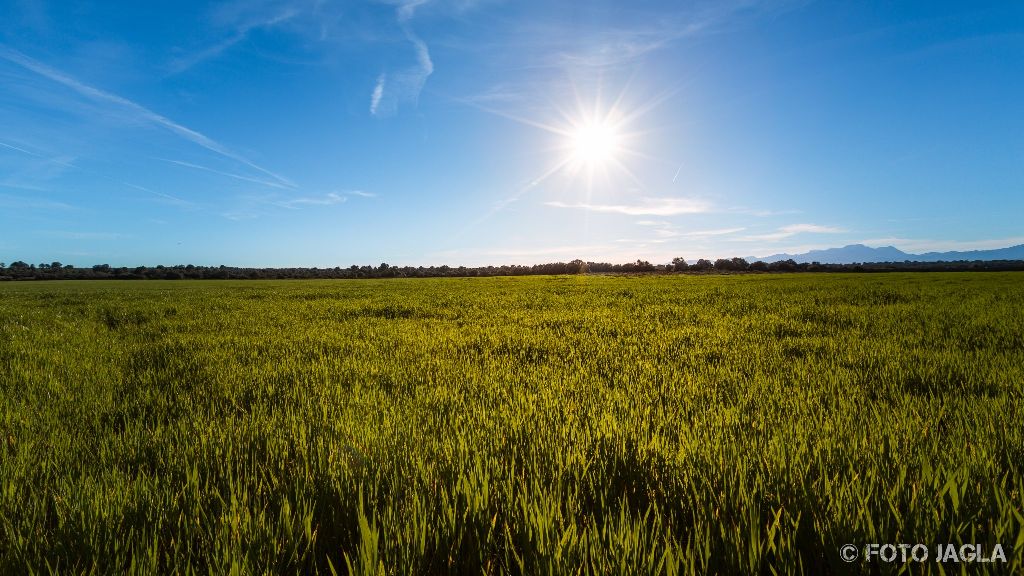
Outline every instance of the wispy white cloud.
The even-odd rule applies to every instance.
[[[12,150],[20,152],[27,155],[39,158],[44,158],[44,156],[40,154],[30,151],[24,148],[0,141],[0,147],[6,148]]]
[[[238,205],[220,214],[229,220],[238,221],[256,219],[274,213],[277,209],[298,210],[306,208],[324,208],[344,204],[355,198],[367,199],[378,197],[375,193],[359,190],[350,190],[346,191],[333,191],[320,194],[308,194],[300,196],[288,197],[278,193],[270,193],[238,196]]]
[[[570,70],[576,73],[588,70],[600,72],[610,68],[626,67],[688,38],[697,38],[716,33],[744,18],[775,14],[793,7],[788,0],[782,2],[757,0],[717,0],[713,2],[679,3],[675,10],[659,10],[656,14],[638,7],[615,22],[614,26],[589,24],[585,21],[533,20],[517,29],[510,38],[497,38],[489,48],[506,52],[526,61],[526,65],[533,69],[545,69]],[[573,34],[565,34],[567,24],[571,24]]]
[[[170,65],[170,74],[179,74],[191,68],[204,61],[215,57],[246,39],[253,30],[272,28],[293,18],[298,14],[297,10],[287,7],[271,15],[254,20],[247,20],[237,24],[229,36],[212,45],[188,55],[174,59]]]
[[[590,42],[583,48],[570,49],[552,54],[552,64],[569,69],[581,67],[602,68],[624,65],[668,46],[679,39],[700,34],[708,25],[700,20],[687,23],[674,23],[655,26],[647,25],[630,28],[622,27],[611,28],[594,35]]]
[[[529,97],[522,88],[517,88],[506,82],[501,82],[477,93],[458,98],[459,101],[469,105],[484,106],[499,104],[513,104],[521,102]]]
[[[558,201],[549,201],[544,205],[561,208],[581,209],[594,212],[607,213],[617,213],[636,216],[668,216],[686,214],[703,213],[711,211],[711,205],[705,201],[685,198],[665,197],[652,197],[648,198],[642,198],[637,202],[626,204],[567,203]]]
[[[68,231],[45,230],[37,232],[38,235],[54,238],[72,240],[115,240],[127,237],[125,234],[114,232],[90,232]]]
[[[680,233],[679,236],[694,237],[703,237],[720,236],[734,234],[742,231],[746,229],[745,227],[733,227],[731,228],[725,228],[702,230],[685,231]]]
[[[232,210],[222,213],[222,216],[228,220],[237,221],[251,220],[259,217],[259,214],[254,211],[246,210]]]
[[[74,206],[66,203],[38,197],[26,197],[4,194],[0,194],[0,208],[21,209],[56,210],[73,210],[78,209]]]
[[[21,146],[0,142],[0,150],[10,150],[29,157],[19,161],[16,168],[10,169],[5,165],[0,165],[0,172],[3,176],[0,180],[0,186],[33,191],[49,191],[51,187],[47,184],[58,179],[69,170],[78,168],[74,163],[76,157],[68,155],[54,155],[50,156]]]
[[[0,148],[12,150],[42,161],[36,161],[37,167],[48,167],[47,172],[47,177],[52,177],[58,175],[66,168],[77,168],[74,163],[75,157],[67,155],[48,156],[39,152],[34,151],[4,141],[0,141]],[[54,174],[54,167],[58,168]]]
[[[663,238],[659,239],[625,238],[619,238],[614,241],[620,244],[629,244],[641,248],[646,247],[652,244],[656,245],[665,243],[669,240]]]
[[[295,184],[286,178],[260,166],[205,135],[173,121],[135,102],[123,97],[94,87],[81,82],[74,78],[33,59],[15,50],[0,45],[0,57],[27,70],[71,89],[90,100],[115,106],[121,110],[132,115],[135,120],[165,129],[182,138],[210,151],[245,165],[271,178],[283,186],[295,189]]]
[[[239,180],[256,183],[275,188],[292,188],[283,185],[277,181],[256,178],[220,170],[184,161],[171,159],[161,159],[167,162],[181,166],[204,171]]]
[[[727,208],[726,211],[734,213],[759,217],[766,217],[801,214],[801,210],[786,210],[764,209],[757,209],[742,207],[736,207],[732,208]]]
[[[183,199],[166,193],[161,192],[142,186],[127,182],[123,182],[124,185],[150,194],[160,199],[165,202],[184,208],[196,207],[195,203]]]
[[[382,98],[384,93],[384,89],[387,77],[385,73],[381,73],[378,77],[376,85],[371,95],[370,112],[372,115],[376,115]]]
[[[780,228],[781,231],[787,234],[792,235],[799,233],[838,233],[845,232],[844,229],[832,226],[819,225],[813,224],[792,224]]]
[[[27,182],[23,182],[8,178],[4,180],[0,180],[0,187],[37,192],[52,192],[51,188],[46,187]]]
[[[701,229],[693,230],[683,228],[666,220],[642,220],[636,222],[637,225],[652,228],[654,233],[657,238],[664,239],[677,237],[696,238],[703,238],[717,236],[730,235],[745,230],[745,227],[738,227],[711,229]]]
[[[346,202],[348,198],[341,194],[335,192],[331,192],[320,196],[310,196],[291,199],[273,203],[279,206],[291,209],[295,209],[304,206],[327,206],[339,204]]]
[[[412,42],[416,51],[418,62],[423,72],[428,76],[433,70],[433,65],[426,45],[412,30],[409,23],[413,16],[417,7],[425,3],[428,0],[409,0],[399,7],[397,13],[398,21],[410,42]]]
[[[340,204],[347,202],[350,197],[373,198],[377,196],[376,194],[359,190],[341,192],[330,192],[325,194],[314,196],[307,196],[271,202],[273,205],[291,209],[296,209],[305,206],[328,206]]]
[[[417,64],[394,73],[383,73],[379,76],[371,97],[370,112],[376,116],[387,116],[396,113],[400,101],[411,101],[416,105],[420,93],[427,79],[434,72],[434,65],[427,45],[413,30],[411,22],[417,7],[424,4],[427,0],[407,0],[396,8],[396,16],[398,24],[406,38],[413,45]]]
[[[653,231],[653,237],[645,237],[637,238],[629,237],[617,239],[616,242],[620,244],[628,244],[640,248],[650,245],[673,244],[681,240],[685,241],[689,247],[694,242],[730,235],[743,231],[745,227],[738,227],[711,229],[685,229],[668,221],[648,220],[643,220],[635,223]]]
[[[846,232],[846,230],[838,227],[813,224],[802,223],[800,224],[792,224],[778,228],[775,232],[764,234],[746,236],[738,240],[749,241],[766,242],[782,240],[796,235],[805,233],[820,234],[833,234]]]

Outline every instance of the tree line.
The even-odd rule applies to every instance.
[[[164,266],[113,267],[108,264],[79,267],[55,261],[50,263],[30,264],[20,261],[7,264],[0,262],[0,280],[84,280],[107,279],[140,280],[219,279],[349,279],[372,278],[466,277],[589,274],[686,273],[694,274],[721,273],[861,272],[930,271],[999,271],[1024,270],[1024,260],[934,262],[891,262],[846,264],[798,263],[791,259],[769,263],[757,261],[751,263],[742,258],[709,260],[701,259],[692,264],[679,256],[666,264],[653,264],[644,260],[621,264],[590,262],[579,260],[531,265],[513,265],[470,267],[430,266],[392,266],[387,264],[326,268],[258,268],[184,265]]]

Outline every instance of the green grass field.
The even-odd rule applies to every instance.
[[[575,277],[353,281],[0,283],[0,573],[640,574],[907,573],[1007,573],[1024,570],[1024,274],[921,274]],[[841,544],[927,543],[968,543],[1003,544],[1007,564],[845,564],[837,558]]]

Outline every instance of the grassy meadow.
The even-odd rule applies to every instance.
[[[662,574],[1007,573],[1024,571],[1024,275],[1017,273],[923,273],[865,275],[603,276],[335,281],[8,282],[0,284],[0,573],[143,574]],[[841,545],[876,543],[935,543],[1002,543],[1007,564],[843,563],[836,554]]]

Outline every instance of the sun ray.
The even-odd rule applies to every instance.
[[[569,136],[570,132],[564,127],[553,124],[549,124],[539,121],[526,118],[497,109],[483,105],[477,102],[463,99],[460,102],[487,113],[508,119],[520,124],[540,129],[553,134],[563,136]]]
[[[660,93],[638,105],[630,105],[626,88],[611,95],[604,92],[601,80],[588,91],[581,90],[581,85],[570,80],[568,84],[569,92],[560,100],[549,96],[548,107],[550,119],[529,118],[470,100],[460,101],[480,110],[545,132],[555,136],[546,147],[557,161],[541,174],[498,202],[483,214],[456,233],[453,240],[478,226],[512,203],[534,190],[542,183],[559,174],[567,177],[566,184],[586,197],[588,203],[598,194],[622,194],[628,192],[619,184],[627,184],[627,190],[644,190],[646,186],[636,172],[631,168],[629,160],[635,157],[659,161],[633,146],[644,140],[644,136],[658,130],[638,130],[633,125],[635,121],[662,103],[677,91],[670,90]],[[589,229],[589,214],[586,214],[584,228]]]
[[[471,230],[487,220],[495,214],[510,204],[516,201],[529,191],[535,188],[554,175],[563,170],[571,160],[567,158],[562,160],[537,177],[526,184],[520,187],[514,192],[497,203],[489,210],[476,219],[472,221],[455,233],[451,238],[452,241],[457,240]]]

